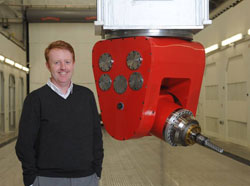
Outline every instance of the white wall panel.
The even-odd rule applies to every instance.
[[[206,79],[205,77],[206,82],[206,86],[213,85],[217,85],[218,83],[216,69],[217,71],[216,67],[216,63],[211,63],[213,64],[206,65],[205,71],[205,75]]]
[[[227,86],[227,100],[230,101],[245,101],[246,103],[247,99],[247,82],[238,82],[236,83],[228,83]]]
[[[89,61],[92,61],[92,49],[94,45],[94,43],[98,40],[96,39],[92,41],[88,41],[83,43],[73,43],[75,50],[76,55],[77,53],[76,58],[76,63],[81,64],[89,64]]]
[[[89,64],[85,63],[81,64],[77,63],[75,65],[74,74],[72,80],[73,78],[73,82],[77,83],[75,84],[88,83],[95,83],[94,78],[94,76],[92,70],[92,66]]]
[[[227,116],[228,120],[231,120],[243,122],[247,122],[247,102],[241,101],[229,101],[227,104]]]
[[[209,116],[217,118],[219,117],[220,110],[219,112],[220,107],[218,101],[214,100],[215,101],[206,101],[206,104],[205,108],[206,114],[204,115]],[[206,125],[209,125],[209,123],[206,123]]]
[[[209,86],[205,86],[205,90],[206,100],[218,100],[219,98],[219,94],[218,85],[213,85]]]
[[[219,102],[218,103],[219,97],[218,83],[217,68],[217,63],[213,60],[211,60],[210,63],[206,64],[205,73],[204,75],[205,79],[204,83],[205,101],[204,107],[205,115],[204,113],[205,121],[205,130],[206,130],[211,133],[211,131],[214,135],[219,133],[219,120],[221,109]]]
[[[211,133],[217,134],[219,131],[218,122],[218,118],[217,118],[206,116],[206,123],[208,123],[205,128],[206,131],[207,129],[208,133],[212,134]]]
[[[247,123],[245,122],[241,122],[233,121],[229,120],[228,123],[228,129],[229,127],[228,131],[229,137],[230,138],[235,141],[238,142],[245,144],[248,144],[246,143],[247,137]]]
[[[226,72],[227,70],[227,83],[232,83],[246,81],[247,79],[247,68],[245,68],[244,60],[242,55],[239,55],[231,57],[228,60],[227,67]]]
[[[23,65],[26,66],[26,52],[9,40],[2,35],[0,33],[0,55],[2,55]]]
[[[232,139],[233,140],[239,140],[246,139],[246,138],[242,136],[246,136],[247,127],[246,122],[247,124],[247,111],[246,92],[247,70],[243,54],[239,54],[231,57],[228,59],[226,73],[227,96],[227,108],[228,130],[228,137]],[[241,53],[241,51],[237,52]],[[241,124],[244,123],[244,125]]]
[[[44,51],[47,46],[47,43],[40,43],[36,42],[38,43],[30,43],[30,53],[29,51],[30,59],[30,85],[32,86],[33,83],[38,84],[42,82],[47,82],[48,78],[50,75],[49,71],[47,70],[45,62]],[[30,89],[33,90],[35,89]]]
[[[250,51],[249,53],[250,40],[243,40],[242,42],[226,47],[206,56],[206,67],[203,84],[205,96],[200,102],[202,104],[204,113],[203,118],[205,122],[205,128],[204,132],[215,137],[219,138],[250,147],[250,76]],[[195,35],[194,39],[202,43],[205,47],[205,48],[216,43],[220,44],[221,41],[229,37],[239,33],[247,34],[247,31],[250,27],[250,11],[248,10],[250,6],[250,1],[242,1],[241,3],[227,11],[215,19],[212,24],[202,31]],[[217,122],[216,120],[215,113],[217,113],[218,118]],[[218,92],[218,99],[217,99],[215,92]]]

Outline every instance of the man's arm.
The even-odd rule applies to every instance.
[[[36,177],[36,159],[35,144],[37,139],[40,123],[40,103],[38,97],[36,97],[36,95],[31,94],[26,97],[26,98],[24,102],[22,113],[19,124],[19,132],[17,141],[16,146],[16,153],[18,157],[22,164],[23,174],[24,186],[28,186],[32,185]]]
[[[99,178],[101,177],[102,165],[104,155],[103,150],[103,145],[102,134],[100,121],[94,96],[92,93],[91,102],[93,116],[94,128],[94,164],[94,168],[96,173]]]

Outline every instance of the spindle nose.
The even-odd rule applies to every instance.
[[[167,119],[166,121],[164,135],[166,141],[173,146],[178,146],[176,145],[185,146],[192,145],[196,143],[211,149],[217,152],[222,153],[223,153],[223,149],[219,147],[214,144],[205,136],[201,134],[201,129],[199,125],[199,123],[194,117],[191,111],[184,109],[178,109],[172,113]]]

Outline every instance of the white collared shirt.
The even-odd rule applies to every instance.
[[[48,86],[55,92],[60,96],[65,99],[67,99],[67,98],[70,94],[71,93],[72,95],[73,91],[73,83],[71,82],[70,86],[67,91],[66,94],[63,94],[61,90],[55,85],[52,83],[50,79],[49,79],[47,83]]]

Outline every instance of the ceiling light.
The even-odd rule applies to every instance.
[[[223,46],[225,46],[237,41],[241,40],[243,37],[243,36],[240,32],[240,34],[235,35],[227,39],[222,41],[221,44]]]
[[[23,70],[27,72],[29,72],[29,68],[25,67],[22,67],[22,71]]]
[[[15,63],[15,67],[19,68],[20,69],[24,68],[23,67],[21,64],[17,63]]]
[[[6,57],[5,61],[7,64],[14,65],[15,63],[15,62],[7,58]]]
[[[0,56],[0,61],[4,61],[5,57],[1,55]]]
[[[205,53],[208,53],[218,49],[219,47],[219,45],[217,44],[215,44],[211,46],[206,48],[205,51]]]
[[[250,35],[250,28],[248,31],[248,35]]]

